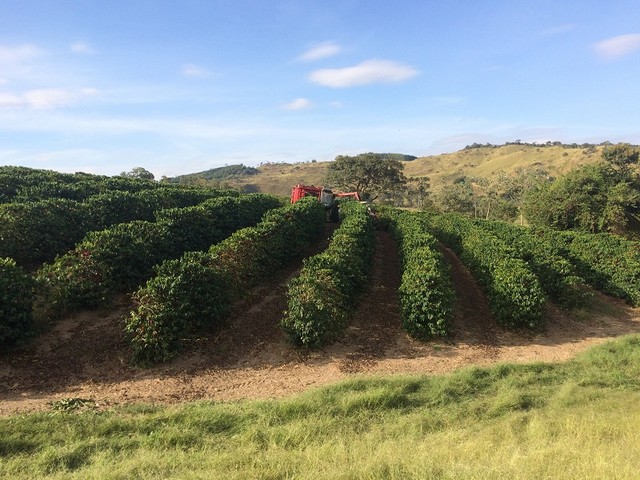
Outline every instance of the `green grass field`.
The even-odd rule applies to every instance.
[[[469,368],[447,376],[403,377],[353,380],[284,400],[225,403],[198,403],[175,406],[129,406],[101,412],[87,409],[0,418],[0,474],[1,478],[118,479],[144,478],[297,479],[442,479],[489,478],[530,479],[637,479],[640,471],[640,334],[601,345],[569,362],[558,364],[500,365],[490,368]]]

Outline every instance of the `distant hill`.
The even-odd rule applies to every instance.
[[[551,142],[544,144],[534,144],[516,142],[503,145],[474,144],[456,152],[422,157],[399,154],[385,154],[397,159],[401,156],[405,167],[404,172],[407,177],[418,177],[429,176],[433,190],[443,184],[448,184],[463,176],[468,176],[489,178],[501,172],[510,173],[520,168],[538,168],[546,170],[553,176],[562,175],[579,166],[599,161],[605,144],[596,145],[588,144],[563,144],[559,142]],[[311,185],[323,185],[325,175],[330,162],[318,162],[313,161],[296,163],[267,163],[255,168],[238,165],[223,167],[196,174],[184,175],[174,178],[206,179],[205,174],[209,174],[213,180],[222,180],[231,187],[247,192],[260,192],[288,196],[293,186],[300,183]]]

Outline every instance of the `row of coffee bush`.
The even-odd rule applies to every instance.
[[[112,177],[82,173],[73,174],[16,166],[0,166],[0,203],[34,201],[55,198],[63,198],[81,201],[93,195],[110,191],[120,191],[135,192],[163,187],[165,185],[147,179],[119,176]]]
[[[95,307],[110,299],[114,293],[133,291],[152,275],[154,266],[167,259],[177,258],[188,250],[203,250],[227,237],[237,230],[258,223],[265,212],[280,206],[281,202],[275,197],[263,194],[251,194],[238,197],[227,197],[210,199],[197,206],[160,211],[156,222],[138,221],[118,224],[106,230],[91,232],[69,252],[56,258],[53,263],[43,265],[37,274],[40,302],[52,314],[58,314],[78,309]]]
[[[595,288],[603,292],[621,298],[634,307],[640,306],[640,242],[628,240],[621,237],[606,233],[593,234],[574,232],[560,232],[540,229],[536,229],[535,233],[542,237],[556,248],[570,261],[574,264],[578,273],[588,283]]]
[[[423,216],[408,212],[397,212],[391,216],[390,230],[397,241],[400,254],[402,273],[399,295],[402,323],[405,330],[412,336],[419,339],[425,339],[435,336],[445,336],[451,333],[454,301],[455,295],[450,277],[448,265],[437,247],[437,239],[428,232]]]
[[[517,257],[514,250],[496,236],[473,224],[473,221],[456,214],[425,216],[428,226],[440,240],[455,251],[484,289],[496,320],[503,326],[509,328],[525,328],[539,329],[543,324],[543,307],[545,296],[539,280],[525,261]]]
[[[479,220],[474,224],[495,235],[512,249],[515,255],[526,262],[539,279],[542,287],[549,298],[566,308],[572,308],[578,306],[584,299],[583,279],[576,274],[576,268],[556,247],[543,236],[531,229],[501,222]]]
[[[244,293],[248,287],[282,267],[293,258],[302,254],[310,242],[324,230],[325,220],[324,208],[315,198],[308,198],[288,206],[273,210],[266,214],[258,225],[236,231],[232,236],[212,247],[208,252],[189,252],[178,259],[164,262],[157,268],[154,276],[134,295],[138,307],[126,319],[126,330],[133,348],[135,361],[143,364],[164,361],[172,357],[180,347],[182,339],[196,331],[218,327],[225,321],[230,311],[232,303]]]
[[[90,231],[101,230],[116,224],[136,220],[152,221],[156,212],[162,209],[191,206],[212,198],[227,196],[238,196],[238,192],[209,189],[183,188],[173,186],[142,190],[137,192],[113,191],[92,196],[81,202],[73,200],[56,198],[30,202],[0,204],[0,257],[12,257],[18,265],[30,269],[37,268],[40,264],[53,260],[56,256],[70,249]]]
[[[366,206],[359,203],[346,201],[340,206],[344,217],[340,226],[333,234],[328,247],[321,253],[305,260],[301,273],[288,284],[288,308],[281,324],[286,333],[294,344],[309,347],[315,347],[329,342],[339,337],[347,325],[348,319],[356,303],[356,299],[367,277],[374,250],[374,232],[373,223]]]
[[[32,329],[33,279],[18,266],[12,258],[0,258],[0,350],[5,347],[13,345],[18,341],[27,337]]]

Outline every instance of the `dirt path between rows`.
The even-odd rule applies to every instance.
[[[63,320],[22,350],[0,355],[0,415],[48,410],[52,401],[70,398],[92,399],[102,407],[130,403],[171,403],[201,399],[227,400],[283,397],[355,376],[398,374],[439,374],[470,365],[488,365],[501,362],[559,361],[567,359],[596,344],[627,333],[640,333],[640,310],[629,308],[620,301],[595,293],[583,310],[567,314],[549,304],[546,311],[547,329],[539,334],[503,331],[494,321],[483,293],[469,272],[452,252],[444,248],[443,253],[450,264],[458,298],[454,321],[454,333],[450,339],[421,342],[412,339],[402,332],[397,295],[401,272],[395,243],[388,232],[377,232],[377,245],[371,269],[371,282],[363,292],[352,322],[341,341],[318,351],[299,351],[290,346],[278,325],[286,306],[286,283],[300,270],[300,261],[249,291],[244,299],[236,305],[228,326],[222,330],[191,339],[180,356],[170,363],[147,369],[138,369],[128,363],[131,353],[124,336],[122,318],[132,307],[124,296],[110,310],[83,312]],[[332,229],[329,224],[324,236],[311,253],[321,251],[326,245]]]

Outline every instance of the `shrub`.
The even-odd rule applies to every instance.
[[[26,337],[32,327],[33,287],[33,279],[16,265],[15,261],[9,258],[0,258],[0,346],[8,346]]]
[[[225,240],[214,246],[206,253],[188,253],[178,260],[164,262],[156,270],[156,275],[134,294],[138,306],[126,319],[126,326],[134,351],[134,359],[142,363],[164,361],[173,356],[181,344],[181,339],[199,329],[219,326],[225,319],[233,301],[255,282],[283,266],[288,260],[301,253],[304,245],[323,230],[325,219],[324,208],[314,199],[308,199],[267,213],[258,225],[239,230]]]
[[[443,257],[437,249],[437,240],[426,229],[420,215],[405,213],[396,213],[393,217],[391,232],[398,241],[402,266],[402,276],[399,294],[403,327],[412,337],[426,339],[432,336],[445,336],[451,332],[453,312],[454,293],[447,265]]]
[[[556,233],[547,231],[547,236],[555,236],[560,238],[566,246],[567,257],[575,264],[578,271],[594,288],[623,299],[633,306],[640,306],[640,243],[624,239],[614,235],[605,233],[597,234],[575,233]]]
[[[510,328],[526,327],[534,329],[540,328],[543,324],[542,309],[545,297],[538,278],[530,269],[526,262],[518,258],[514,251],[498,238],[474,225],[472,221],[456,215],[440,215],[429,218],[430,226],[443,242],[458,252],[461,259],[471,271],[485,291],[496,319],[502,326]]]
[[[357,296],[366,279],[374,248],[374,231],[372,221],[365,206],[355,202],[347,202],[342,208],[345,217],[341,225],[334,233],[327,249],[323,252],[306,260],[299,276],[291,281],[288,288],[288,307],[281,324],[293,344],[309,347],[315,347],[336,339],[346,327],[349,315],[356,303]]]
[[[276,198],[266,195],[255,195],[248,199],[230,198],[213,200],[202,208],[187,207],[189,214],[184,215],[179,211],[169,211],[159,215],[160,222],[135,221],[116,225],[106,230],[91,232],[71,251],[57,258],[54,263],[42,267],[38,273],[45,299],[52,312],[59,313],[84,307],[93,308],[106,301],[115,293],[133,290],[152,276],[154,266],[167,259],[177,258],[192,248],[205,249],[215,242],[227,237],[242,226],[247,226],[246,222],[257,221],[262,214],[279,204]],[[194,223],[197,228],[190,229],[185,219]],[[214,218],[218,221],[206,222],[207,218]]]
[[[542,287],[547,295],[564,307],[573,307],[579,305],[584,298],[583,286],[583,279],[576,275],[576,270],[573,264],[561,255],[557,248],[550,242],[530,229],[500,222],[482,221],[477,221],[475,225],[494,234],[513,249],[515,255],[526,262],[539,279]]]
[[[54,258],[56,254],[72,248],[84,235],[87,229],[87,207],[75,201],[66,199],[53,199],[35,202],[0,204],[0,257],[12,257],[18,265],[31,268]]]

